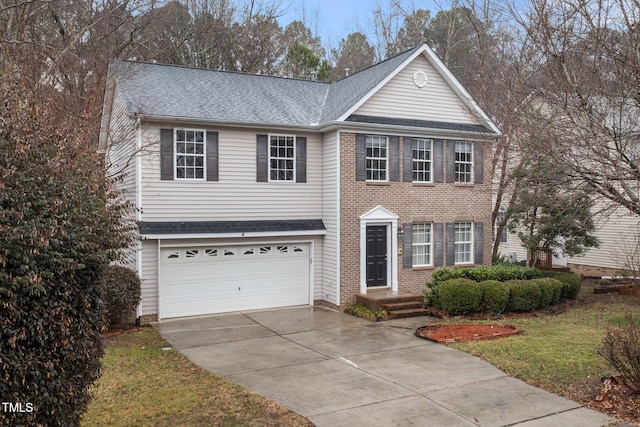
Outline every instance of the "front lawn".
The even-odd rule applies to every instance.
[[[83,419],[82,426],[182,426],[309,426],[314,425],[305,418],[288,410],[279,404],[222,379],[194,365],[162,339],[153,328],[145,328],[140,331],[105,339],[105,355],[103,359],[103,374],[94,389],[94,397]]]
[[[616,374],[605,359],[598,355],[607,327],[620,325],[629,314],[640,317],[640,298],[615,294],[593,294],[596,281],[585,281],[577,301],[568,301],[567,310],[558,314],[545,314],[544,310],[539,311],[537,317],[508,317],[499,321],[491,321],[519,326],[525,332],[521,335],[496,340],[449,344],[452,346],[485,359],[510,375],[547,390],[584,404],[613,416],[636,422],[640,419],[640,399],[622,392],[615,395],[612,409],[608,410],[593,400],[600,393],[602,377]],[[458,318],[447,323],[460,323]]]

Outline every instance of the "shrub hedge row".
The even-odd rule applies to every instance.
[[[575,299],[578,295],[581,283],[580,276],[574,274],[542,271],[534,268],[505,264],[470,268],[441,269],[433,273],[432,282],[428,283],[425,295],[428,303],[441,308],[449,314],[456,315],[477,312],[495,313],[509,311],[529,311],[550,306],[557,303],[563,298]]]

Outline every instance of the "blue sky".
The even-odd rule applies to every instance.
[[[373,11],[380,5],[383,10],[388,10],[393,0],[283,0],[281,9],[286,9],[286,13],[280,18],[280,22],[283,27],[293,20],[303,20],[312,31],[320,36],[324,47],[337,47],[340,41],[352,32],[359,31],[373,37],[369,30],[373,24]],[[449,1],[429,0],[414,0],[413,2],[407,1],[400,1],[406,5],[411,5],[416,9],[426,9],[431,10],[433,15],[442,8],[448,9]]]

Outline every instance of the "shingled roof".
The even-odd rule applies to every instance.
[[[182,66],[120,61],[111,64],[111,74],[115,79],[117,90],[130,114],[140,114],[148,118],[156,119],[196,121],[262,126],[317,127],[337,121],[354,121],[354,117],[349,118],[351,109],[397,72],[414,55],[428,50],[431,55],[436,56],[424,44],[332,83],[186,67]],[[476,125],[472,131],[490,134],[500,134],[487,117],[487,126]],[[469,97],[470,107],[479,109]]]

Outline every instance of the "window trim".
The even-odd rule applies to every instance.
[[[205,129],[187,128],[173,128],[173,163],[174,181],[207,181],[207,132]],[[188,153],[178,153],[178,132],[185,132],[186,137],[186,132],[201,132],[203,136],[202,141],[202,154]],[[201,156],[202,160],[202,177],[200,178],[194,176],[193,178],[183,177],[178,177],[178,158],[179,156],[196,158]]]
[[[385,135],[368,134],[365,135],[364,148],[365,148],[364,159],[365,165],[364,163],[365,181],[368,182],[390,182],[390,140],[389,136]],[[372,138],[381,139],[385,140],[385,149],[386,157],[369,157],[367,154],[367,145]],[[369,179],[369,170],[373,171],[374,169],[370,169],[367,165],[369,159],[374,160],[380,160],[384,159],[385,163],[384,173],[386,178],[384,180],[378,179]],[[375,169],[375,170],[382,171],[382,169]]]
[[[474,143],[467,141],[455,141],[453,145],[454,147],[454,152],[453,156],[454,160],[453,164],[454,172],[453,170],[454,179],[454,183],[459,184],[475,184],[475,179],[474,175],[475,171],[474,162],[475,158],[474,153]],[[458,153],[465,153],[470,155],[470,160],[461,161],[457,157]],[[469,170],[464,172],[458,172],[458,165],[469,165]],[[458,150],[459,143],[460,145],[464,144],[468,149],[463,152]],[[462,174],[469,177],[469,180],[463,181],[459,179]]]
[[[466,265],[474,263],[474,247],[475,243],[474,228],[474,221],[455,221],[454,224],[454,265]],[[468,232],[470,239],[469,241],[462,241],[456,240],[456,227],[460,224],[466,224],[470,225]],[[460,253],[459,249],[460,245],[469,245],[469,251],[464,253],[468,253],[468,260],[458,261],[458,254]]]
[[[421,137],[419,138],[412,138],[411,142],[412,158],[412,182],[417,183],[434,183],[434,175],[433,171],[434,167],[434,159],[433,138],[428,138]],[[421,159],[416,159],[414,152],[418,149],[414,146],[417,145],[419,141],[422,142],[428,142],[429,146],[430,159],[428,161]],[[429,180],[420,180],[416,179],[416,174],[420,173],[420,171],[416,171],[415,167],[417,162],[427,164],[429,165]]]
[[[277,183],[296,183],[297,181],[296,175],[297,163],[297,153],[296,151],[297,139],[295,134],[270,133],[268,135],[267,148],[268,152],[267,159],[267,181]],[[293,156],[291,158],[287,157],[275,157],[271,156],[272,140],[274,137],[278,138],[283,137],[292,139]],[[272,170],[271,162],[273,159],[284,160],[288,160],[292,161],[292,179],[282,179],[272,178]]]
[[[411,244],[412,268],[429,267],[434,267],[434,249],[433,222],[415,222],[411,224],[412,228]],[[416,243],[415,232],[416,234],[415,227],[418,226],[427,226],[428,233],[429,241],[428,243]],[[415,261],[416,251],[416,247],[428,247],[428,263],[424,264],[416,264]]]

